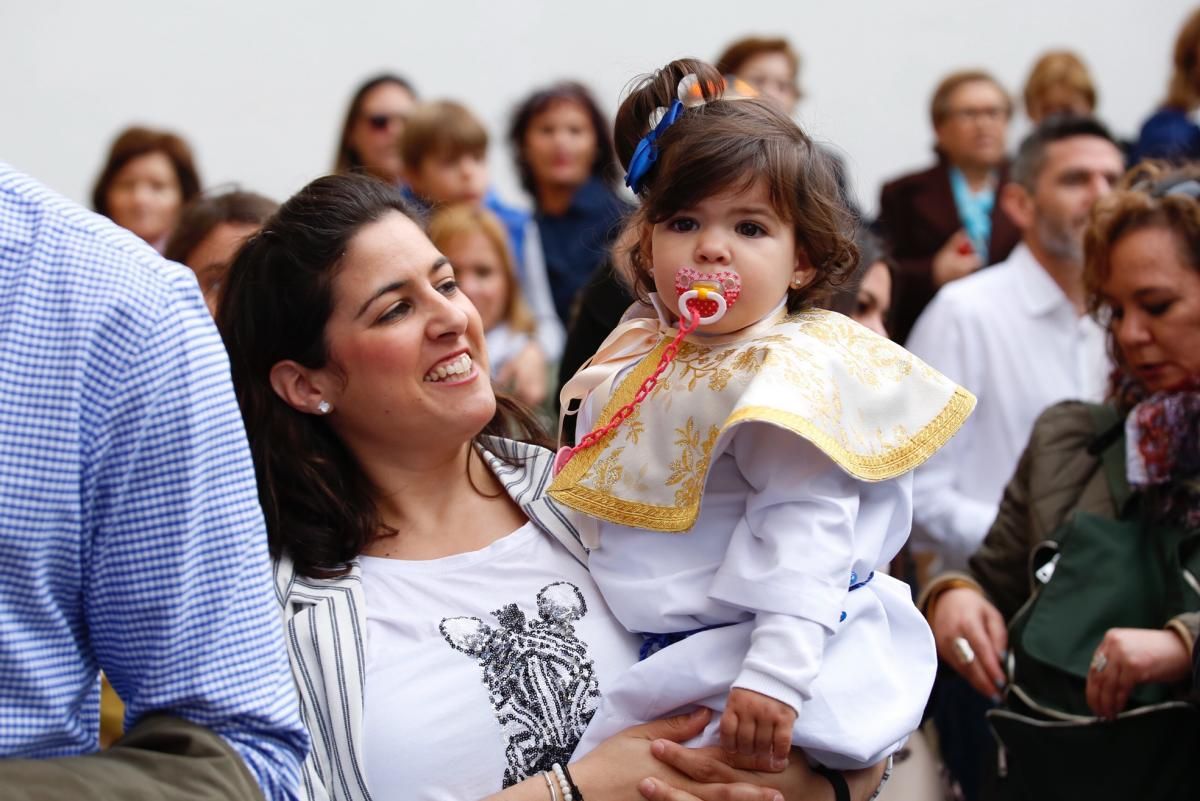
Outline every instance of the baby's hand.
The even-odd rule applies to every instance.
[[[791,747],[792,728],[798,714],[791,706],[768,696],[747,689],[735,688],[730,691],[719,726],[721,748],[728,752],[753,757],[757,770],[782,771],[786,766]]]

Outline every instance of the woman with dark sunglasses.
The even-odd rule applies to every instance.
[[[402,165],[398,145],[408,115],[417,101],[417,94],[412,84],[402,77],[392,74],[380,74],[366,81],[359,87],[353,96],[343,124],[334,169],[336,173],[363,172],[393,185],[402,184]]]

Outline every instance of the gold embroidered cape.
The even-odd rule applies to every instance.
[[[548,492],[556,501],[603,521],[660,532],[683,532],[695,524],[711,459],[737,425],[751,420],[770,423],[809,440],[850,475],[869,482],[897,477],[923,463],[955,434],[973,409],[976,398],[901,347],[837,313],[812,308],[756,329],[750,337],[714,343],[686,339],[650,394],[629,419],[595,446],[578,452],[555,478]],[[621,379],[598,420],[607,422],[654,371],[674,332],[670,331]]]

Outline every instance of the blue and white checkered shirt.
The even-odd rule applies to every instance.
[[[284,647],[280,612],[273,596],[264,522],[257,501],[254,473],[223,349],[194,279],[186,269],[163,260],[139,239],[0,164],[0,757],[62,757],[95,751],[98,737],[98,670],[102,669],[127,705],[127,724],[150,712],[171,713],[218,732],[238,751],[269,799],[294,799],[307,744]]]

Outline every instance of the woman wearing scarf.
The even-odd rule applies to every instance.
[[[1092,310],[1108,327],[1116,364],[1109,401],[1104,407],[1069,401],[1049,408],[1039,420],[987,538],[970,561],[968,572],[939,576],[921,599],[943,660],[998,705],[988,716],[1000,746],[990,760],[1000,798],[1085,797],[1194,798],[1196,773],[1188,755],[1200,738],[1200,716],[1183,699],[1191,677],[1192,653],[1200,627],[1200,562],[1195,545],[1200,538],[1200,166],[1173,172],[1148,164],[1129,174],[1120,189],[1097,204],[1087,236],[1085,279]]]

